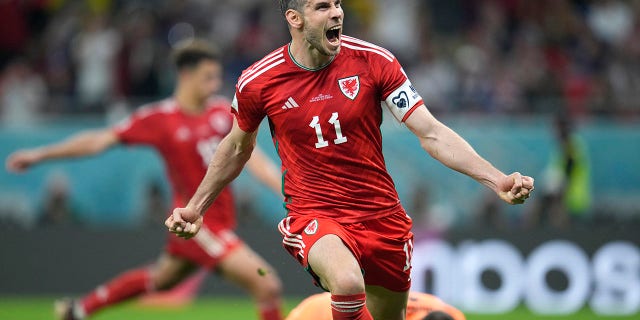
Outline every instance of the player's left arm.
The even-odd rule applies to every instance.
[[[422,148],[434,158],[448,167],[471,177],[494,191],[504,201],[511,204],[521,204],[527,199],[534,188],[534,179],[528,176],[524,176],[517,172],[507,175],[496,168],[489,162],[483,158],[458,134],[435,118],[423,104],[414,110],[405,121],[408,128],[419,138]]]
[[[260,148],[256,146],[253,151],[251,158],[247,161],[246,166],[250,173],[273,191],[276,195],[282,196],[282,177],[281,172],[278,167]]]

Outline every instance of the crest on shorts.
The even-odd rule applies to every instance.
[[[304,230],[304,232],[308,235],[312,235],[316,233],[318,229],[318,222],[315,218],[312,222],[310,222]]]
[[[339,79],[338,82],[340,89],[345,96],[353,101],[357,97],[360,87],[359,76],[352,76],[345,78]]]

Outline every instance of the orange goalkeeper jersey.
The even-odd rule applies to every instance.
[[[409,296],[406,320],[421,320],[432,311],[442,311],[452,316],[456,320],[465,320],[465,317],[461,311],[447,304],[440,299],[432,295],[423,293],[411,292]],[[331,312],[330,301],[331,297],[330,293],[319,293],[311,296],[302,301],[299,305],[290,312],[286,320],[331,320],[332,316]]]

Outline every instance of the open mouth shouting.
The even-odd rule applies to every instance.
[[[341,29],[341,25],[337,25],[328,29],[325,34],[327,40],[330,45],[337,47],[340,45]]]

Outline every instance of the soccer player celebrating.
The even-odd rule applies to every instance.
[[[187,206],[175,210],[165,223],[170,231],[187,238],[197,234],[207,208],[215,200],[226,185],[236,177],[251,154],[261,119],[268,117],[274,143],[282,162],[285,202],[288,215],[279,225],[284,247],[313,277],[318,285],[330,292],[333,319],[361,319],[394,320],[404,319],[409,289],[413,235],[411,231],[412,221],[401,206],[393,182],[385,167],[381,143],[382,101],[397,120],[404,123],[419,139],[423,149],[443,164],[473,178],[494,191],[503,200],[511,204],[523,204],[533,189],[534,179],[516,172],[506,175],[476,153],[466,141],[432,116],[393,55],[383,48],[342,34],[343,12],[340,0],[281,0],[280,4],[292,38],[291,42],[274,51],[244,71],[238,80],[232,105],[235,116],[234,126],[218,147],[203,181]]]
[[[210,159],[218,144],[233,126],[233,116],[230,112],[230,101],[221,97],[212,96],[221,86],[222,67],[218,53],[204,42],[197,40],[176,49],[173,56],[178,76],[174,97],[141,108],[124,122],[112,128],[82,132],[62,142],[34,149],[18,151],[8,157],[7,168],[11,171],[20,172],[42,161],[54,159],[87,156],[102,152],[118,144],[145,145],[153,147],[164,159],[173,192],[173,202],[175,206],[183,206],[194,193],[205,173]],[[216,201],[212,203],[200,233],[192,239],[188,240],[171,235],[161,256],[153,266],[131,270],[102,285],[78,301],[61,301],[56,304],[56,312],[62,320],[82,319],[100,309],[151,291],[171,288],[201,267],[217,271],[226,279],[248,291],[257,303],[261,320],[281,320],[281,283],[274,271],[264,260],[241,241],[233,232],[236,222],[233,196],[230,188],[222,188]],[[263,153],[257,152],[250,158],[248,167],[253,174],[276,192],[281,192],[281,172]],[[257,270],[266,270],[263,275],[258,274]]]
[[[415,292],[411,291],[409,294],[406,316],[407,320],[464,320],[466,319],[462,312],[452,306],[448,305],[440,299],[430,294]],[[318,320],[332,320],[331,303],[331,294],[327,292],[313,295],[305,299],[289,313],[285,320],[305,320],[309,319]]]

